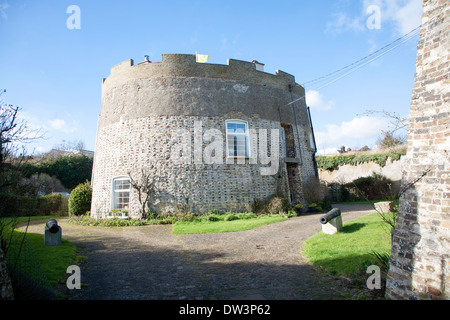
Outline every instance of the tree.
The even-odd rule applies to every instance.
[[[17,183],[21,179],[20,168],[26,159],[26,151],[23,144],[43,137],[39,130],[30,130],[25,120],[19,118],[19,114],[21,110],[19,107],[4,103],[2,97],[6,92],[6,90],[0,90],[0,191]]]
[[[387,149],[402,145],[404,145],[406,141],[405,137],[395,136],[391,132],[387,131],[382,131],[382,135],[377,141],[377,145],[382,149]]]
[[[128,173],[130,179],[130,183],[133,188],[137,191],[138,195],[138,199],[141,206],[141,216],[144,220],[147,216],[147,212],[146,211],[151,194],[154,190],[155,185],[155,181],[154,176],[147,172],[143,169],[141,169],[141,172],[138,178],[133,178],[131,172]]]
[[[62,142],[54,146],[53,149],[64,151],[82,151],[85,149],[85,145],[83,141],[79,140],[70,141],[62,140]]]
[[[37,166],[37,171],[31,173],[39,172],[40,173],[46,173],[59,179],[64,186],[68,189],[72,189],[84,181],[90,180],[92,175],[93,159],[81,154],[61,156],[54,158],[48,158]],[[30,172],[32,169],[28,169]]]
[[[4,89],[0,91],[0,192],[4,192],[13,187],[17,187],[22,178],[21,165],[26,161],[25,152],[25,147],[20,145],[42,137],[38,130],[30,130],[27,125],[26,121],[19,117],[21,109],[19,107],[4,103],[4,94],[7,92]],[[14,231],[17,221],[16,217],[5,219],[0,217],[0,245],[5,251],[5,256],[10,247],[15,233]],[[30,220],[30,215],[27,222],[26,227],[19,245],[19,252],[11,270],[15,270],[26,236]],[[1,201],[0,205],[5,205]],[[14,211],[12,215],[17,214]],[[22,149],[21,153],[18,152]]]
[[[377,141],[377,145],[381,148],[390,148],[405,144],[406,142],[406,135],[399,133],[402,129],[406,129],[409,124],[409,117],[404,117],[397,113],[383,110],[382,111],[368,110],[362,115],[372,116],[376,114],[380,115],[385,118],[389,119],[390,127],[387,131],[382,130],[380,136]]]
[[[360,151],[370,151],[370,148],[366,145],[359,150]]]

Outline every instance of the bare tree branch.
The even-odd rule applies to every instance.
[[[21,164],[24,162],[26,151],[23,144],[39,139],[43,138],[43,134],[40,133],[40,130],[32,130],[28,128],[27,122],[19,117],[19,114],[21,110],[19,107],[4,103],[3,95],[7,90],[0,90],[0,190],[11,186],[19,181],[20,171]],[[20,145],[22,145],[22,152],[19,153]]]
[[[138,178],[132,176],[131,172],[127,172],[130,178],[130,183],[133,188],[137,191],[138,195],[138,199],[141,206],[141,214],[142,218],[146,218],[147,213],[146,211],[151,194],[154,190],[155,182],[154,176],[148,172],[141,168],[141,172]]]

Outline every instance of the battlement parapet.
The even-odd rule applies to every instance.
[[[278,70],[273,74],[257,70],[255,63],[233,59],[228,59],[227,65],[206,63],[196,63],[196,54],[162,54],[162,62],[142,62],[135,65],[133,59],[129,59],[116,65],[111,68],[111,75],[102,81],[108,86],[110,82],[114,83],[126,81],[134,79],[143,79],[151,77],[186,77],[209,78],[218,78],[226,80],[246,81],[281,89],[289,90],[289,84],[294,89],[294,93],[299,94],[304,94],[304,86],[296,85],[294,76],[285,72]]]

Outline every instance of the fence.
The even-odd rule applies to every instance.
[[[13,240],[6,244],[6,262],[14,293],[14,298],[18,300],[56,300],[56,295],[41,266],[37,259],[33,249],[26,238],[11,239]]]

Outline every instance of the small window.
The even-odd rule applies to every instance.
[[[250,154],[249,153],[250,148],[249,144],[249,140],[248,123],[244,121],[240,120],[226,120],[227,153],[228,157],[241,158],[249,158]]]
[[[113,209],[118,209],[120,210],[129,208],[131,187],[130,180],[129,178],[117,178],[113,180]]]

